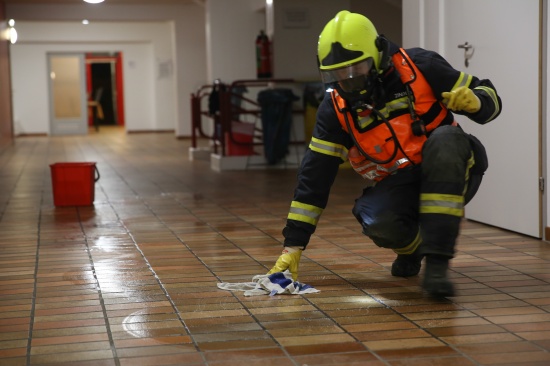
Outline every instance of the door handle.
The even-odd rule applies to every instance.
[[[465,67],[468,67],[469,65],[469,61],[473,56],[475,50],[474,46],[470,44],[467,42],[463,43],[465,44],[459,44],[457,48],[464,49],[464,59]]]

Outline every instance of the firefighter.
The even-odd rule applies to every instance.
[[[300,258],[309,241],[326,206],[331,188],[341,163],[349,160],[354,170],[367,180],[361,196],[356,199],[352,212],[362,227],[362,231],[378,246],[393,250],[397,255],[390,270],[393,276],[408,277],[418,275],[425,257],[425,270],[421,286],[432,297],[448,297],[456,293],[448,275],[449,262],[453,256],[465,205],[476,193],[488,164],[484,147],[479,140],[464,131],[454,118],[453,113],[463,115],[482,125],[496,118],[501,110],[501,101],[491,81],[456,70],[437,53],[420,48],[402,49],[378,33],[369,19],[359,14],[341,10],[324,28],[319,37],[317,55],[322,81],[328,87],[319,109],[313,135],[297,176],[297,184],[283,233],[284,249],[269,274],[289,269],[296,281]]]

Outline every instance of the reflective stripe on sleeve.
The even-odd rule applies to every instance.
[[[439,194],[432,193],[428,194],[425,193],[420,195],[420,214],[443,214],[462,217],[464,213],[464,197],[461,195]]]
[[[312,137],[309,147],[312,151],[331,156],[339,157],[342,161],[346,161],[348,156],[348,149],[342,145],[329,142]]]
[[[489,118],[487,121],[491,121],[498,113],[500,110],[500,108],[495,90],[491,88],[484,86],[479,86],[473,89],[475,90],[479,90],[486,93],[493,101],[495,108],[493,109],[495,109],[493,113]]]
[[[461,72],[459,77],[457,81],[451,90],[454,90],[458,88],[459,87],[464,86],[468,87],[470,84],[472,79],[472,75],[467,74],[463,72]]]
[[[315,206],[302,203],[296,201],[292,201],[288,216],[288,219],[304,222],[316,226],[319,219],[323,211],[323,209]]]

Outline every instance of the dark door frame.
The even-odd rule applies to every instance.
[[[92,93],[92,64],[95,63],[106,63],[104,62],[114,63],[115,67],[116,111],[116,120],[118,126],[125,126],[124,99],[123,76],[122,52],[117,52],[116,55],[111,56],[98,53],[85,53],[86,71],[86,91],[90,98],[93,98]],[[89,126],[93,125],[93,117],[91,115],[88,122]]]

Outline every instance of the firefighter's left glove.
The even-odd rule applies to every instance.
[[[288,269],[291,272],[293,280],[296,281],[298,277],[298,269],[301,256],[303,249],[296,247],[285,247],[282,253],[272,268],[267,274],[271,274],[279,272],[283,272]]]
[[[463,111],[469,113],[475,113],[479,111],[481,107],[481,103],[479,99],[472,90],[465,86],[461,86],[450,92],[442,92],[443,102],[450,110],[458,112]]]

